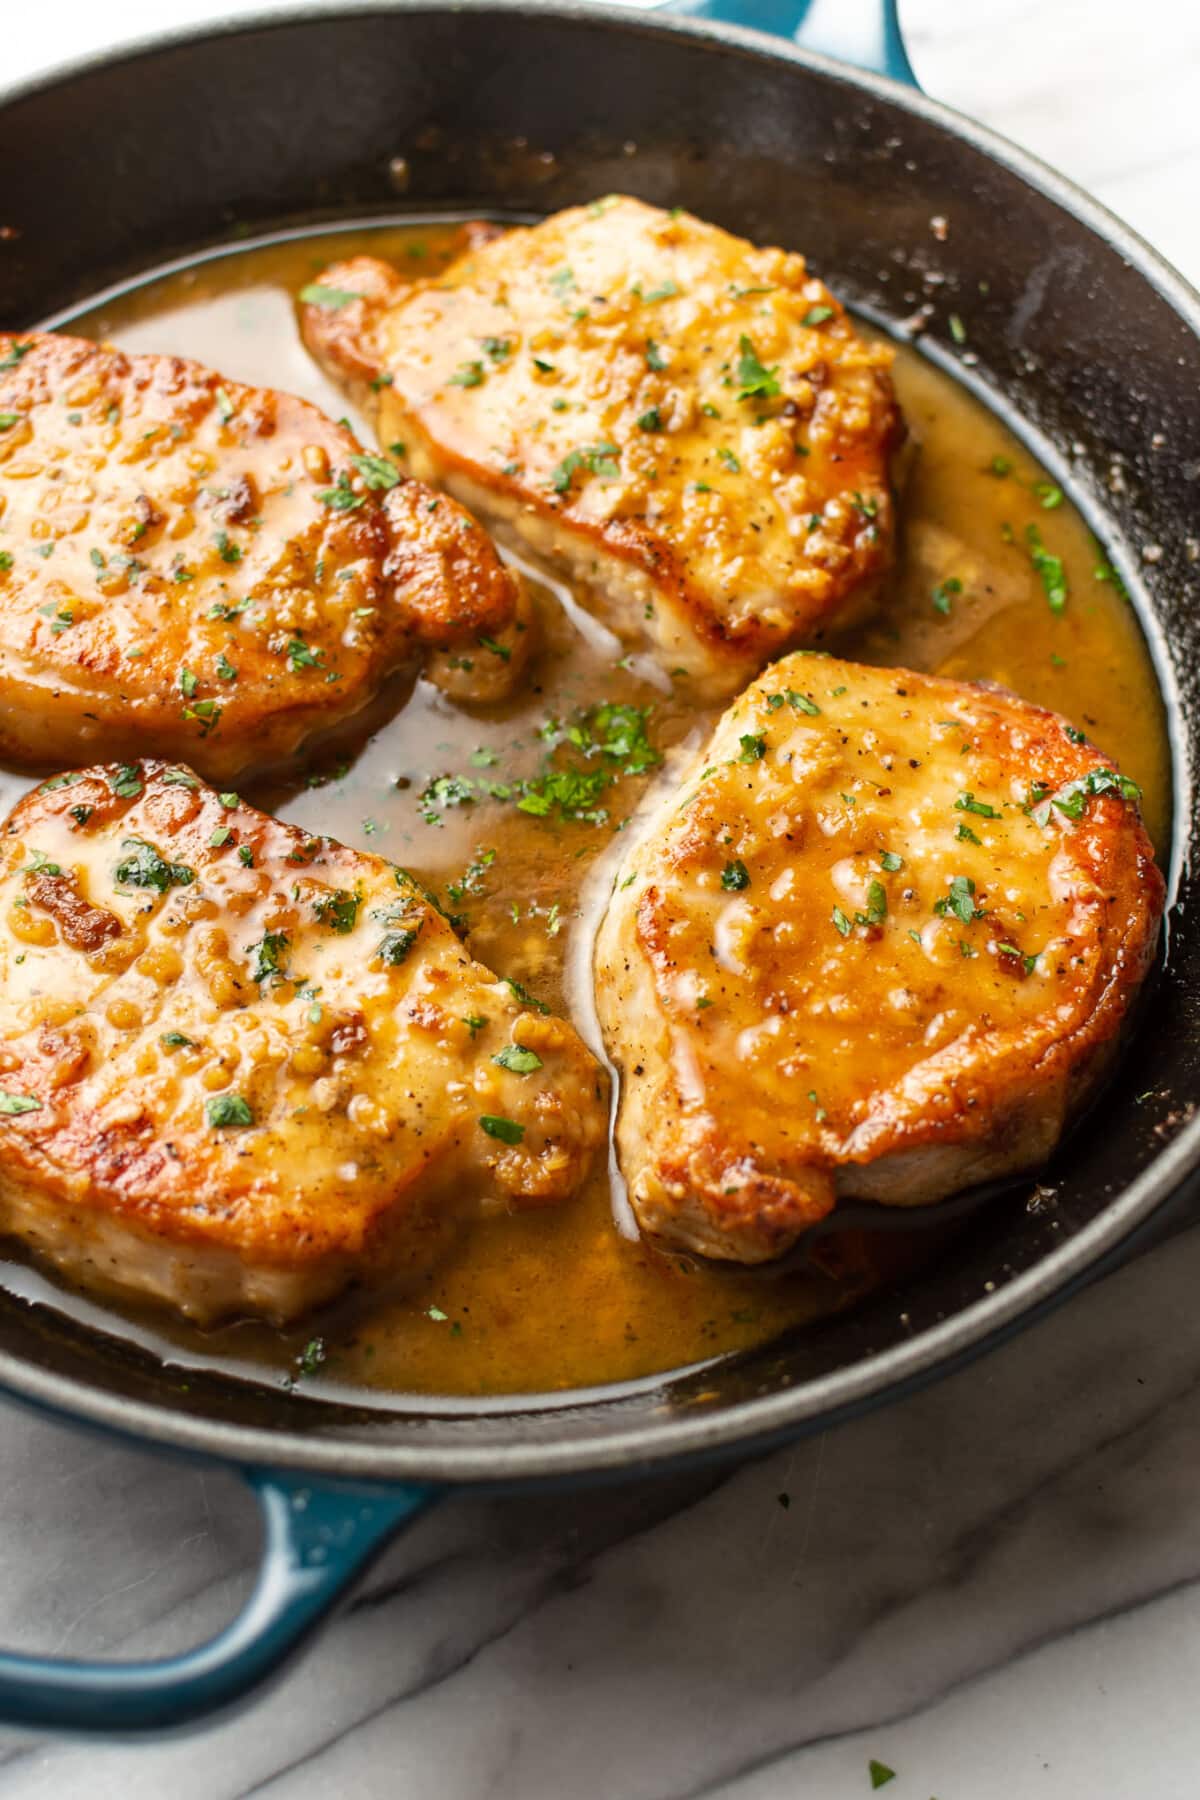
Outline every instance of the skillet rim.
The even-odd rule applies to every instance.
[[[0,1350],[0,1390],[69,1421],[88,1424],[165,1449],[340,1478],[495,1486],[663,1469],[735,1452],[749,1454],[812,1430],[827,1427],[952,1372],[1041,1317],[1098,1273],[1200,1164],[1200,1120],[1190,1120],[1131,1184],[1073,1237],[1025,1272],[909,1341],[792,1388],[727,1405],[707,1417],[689,1410],[608,1432],[602,1438],[438,1448],[320,1437],[322,1402],[307,1400],[301,1425],[267,1429],[187,1416],[181,1409],[119,1396],[75,1377],[54,1374],[19,1356]],[[651,37],[691,37],[755,57],[794,64],[855,92],[871,94],[965,141],[1115,250],[1200,339],[1200,293],[1136,231],[1045,161],[925,93],[748,28],[591,0],[543,0],[538,13]],[[20,82],[0,85],[0,108],[66,86],[97,67],[113,67],[217,38],[404,13],[507,14],[527,20],[529,8],[508,0],[374,0],[312,0],[307,4],[229,15],[135,39],[53,65]],[[1169,882],[1173,902],[1188,844],[1192,780],[1184,755],[1174,755],[1174,825]],[[1182,709],[1157,619],[1140,616],[1159,675],[1171,738],[1178,749]]]

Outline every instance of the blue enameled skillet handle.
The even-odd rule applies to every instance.
[[[25,1728],[124,1735],[177,1729],[241,1702],[284,1666],[388,1539],[440,1497],[436,1488],[411,1485],[380,1487],[312,1481],[293,1474],[251,1469],[244,1473],[257,1494],[265,1538],[258,1580],[243,1610],[229,1626],[206,1643],[175,1657],[145,1662],[92,1662],[0,1653],[0,1722]]]
[[[662,10],[749,28],[790,40],[800,48],[821,53],[866,71],[881,74],[915,88],[919,86],[905,47],[897,10],[898,0],[668,0]]]

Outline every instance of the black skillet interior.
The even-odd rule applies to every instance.
[[[925,342],[1022,419],[1106,534],[1135,590],[1146,579],[1146,617],[1176,729],[1178,800],[1186,824],[1200,660],[1192,591],[1200,453],[1200,351],[1191,296],[1044,171],[1033,179],[930,109],[818,63],[620,13],[419,5],[270,22],[90,65],[0,106],[0,170],[7,170],[0,223],[0,324],[30,325],[119,279],[200,246],[287,224],[453,206],[538,213],[617,189],[692,209],[755,239],[804,248],[818,272],[848,299],[891,321],[935,303]],[[592,1468],[698,1446],[688,1423],[702,1417],[710,1443],[814,1421],[855,1398],[841,1377],[870,1354],[883,1359],[856,1395],[886,1390],[917,1335],[975,1309],[952,1349],[1001,1325],[1007,1285],[1041,1268],[1043,1300],[1067,1271],[1045,1260],[1084,1231],[1088,1258],[1106,1247],[1089,1228],[1104,1214],[1112,1243],[1162,1197],[1149,1191],[1106,1212],[1185,1126],[1200,1074],[1200,940],[1184,906],[1172,923],[1169,963],[1111,1093],[1046,1174],[1038,1206],[1023,1192],[982,1212],[935,1266],[901,1292],[738,1361],[617,1398],[549,1408],[414,1410],[333,1406],[190,1374],[185,1401],[178,1380],[135,1351],[0,1297],[0,1381],[91,1416],[211,1450],[369,1472],[461,1476]],[[950,314],[966,322],[968,356],[951,343]],[[1180,899],[1186,904],[1195,879],[1176,852]],[[1197,1157],[1183,1144],[1170,1177],[1176,1182]],[[751,1416],[734,1408],[780,1396]]]

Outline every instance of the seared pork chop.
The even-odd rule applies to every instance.
[[[19,803],[0,834],[0,1226],[84,1286],[168,1303],[199,1322],[248,1313],[282,1323],[355,1282],[380,1283],[425,1270],[461,1220],[482,1204],[540,1205],[565,1199],[578,1185],[606,1125],[603,1075],[570,1027],[470,957],[442,915],[409,876],[389,863],[277,822],[167,762],[131,762],[56,777]]]
[[[613,196],[482,243],[434,278],[409,285],[389,265],[361,256],[327,269],[318,286],[333,302],[300,307],[304,340],[330,374],[377,411],[381,443],[401,445],[408,469],[457,495],[498,531],[583,584],[583,601],[632,645],[650,649],[668,671],[690,677],[697,695],[726,696],[788,646],[815,639],[865,608],[891,561],[894,520],[888,460],[900,434],[886,348],[861,340],[838,302],[797,255],[761,248],[688,215]]]
[[[391,672],[420,650],[430,657],[432,676],[460,699],[494,699],[516,680],[528,640],[526,595],[477,525],[455,502],[408,480],[388,457],[365,455],[353,435],[301,399],[228,381],[197,364],[166,356],[129,356],[66,336],[0,334],[0,752],[30,763],[155,754],[186,757],[214,780],[289,758],[305,740],[358,712]]]
[[[595,964],[598,1005],[609,1051],[623,1075],[617,1146],[634,1207],[647,1231],[710,1256],[752,1263],[780,1255],[845,1195],[901,1206],[924,1205],[977,1182],[1030,1169],[1044,1159],[1107,1070],[1123,1022],[1152,958],[1165,892],[1129,781],[1066,721],[997,689],[800,654],[777,662],[725,713],[712,738],[629,851],[599,935]]]

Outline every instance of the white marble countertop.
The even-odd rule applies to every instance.
[[[0,1800],[216,1800],[269,1793],[293,1800],[684,1800],[853,1800],[870,1793],[869,1758],[895,1769],[888,1800],[1193,1800],[1200,1791],[1200,1534],[1195,1530],[1200,1479],[1200,1232],[1170,1241],[974,1369],[898,1406],[745,1468],[616,1491],[505,1501],[459,1499],[431,1515],[392,1549],[303,1663],[250,1713],[189,1740],[131,1748],[64,1745],[0,1733]],[[1172,0],[901,0],[914,63],[927,90],[982,118],[1075,176],[1200,281],[1200,8]],[[110,1445],[0,1406],[0,1642],[63,1653],[155,1654],[213,1632],[245,1593],[256,1553],[253,1509],[233,1479]],[[5,8],[3,77],[178,20],[240,9],[231,0],[110,0],[104,5]]]

